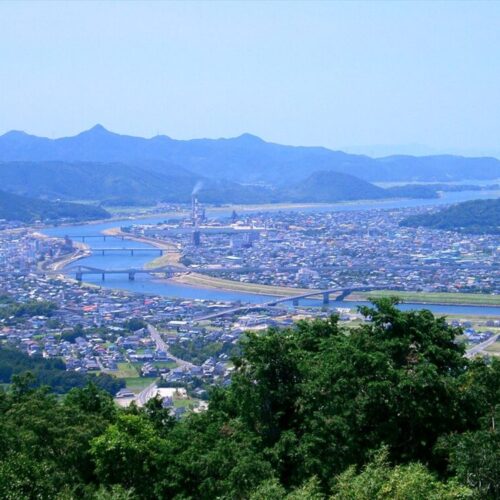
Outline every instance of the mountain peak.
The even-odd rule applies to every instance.
[[[106,134],[110,133],[110,131],[106,129],[103,125],[99,124],[97,124],[93,126],[93,127],[86,131],[82,132],[84,134]]]
[[[0,136],[6,138],[12,137],[10,138],[25,137],[30,136],[26,132],[18,130],[11,130]]]
[[[255,135],[248,133],[244,133],[239,136],[235,138],[238,140],[248,142],[261,142],[259,143],[265,142],[261,138]]]

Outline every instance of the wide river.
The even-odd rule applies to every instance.
[[[85,281],[105,287],[127,290],[132,292],[190,299],[201,299],[227,301],[240,301],[244,303],[257,303],[269,300],[270,296],[190,286],[155,279],[146,274],[136,276],[135,281],[129,281],[127,275],[106,275],[106,281],[101,281],[99,276],[85,276]],[[288,208],[280,210],[287,211],[317,212],[322,211],[353,211],[439,205],[481,198],[496,198],[500,196],[500,191],[465,191],[463,192],[447,192],[440,199],[408,200],[393,200],[376,202],[342,203],[303,208]],[[105,269],[139,268],[157,256],[148,252],[136,254],[132,256],[125,252],[110,253],[103,256],[97,251],[90,256],[80,260],[78,264]],[[107,228],[130,225],[135,222],[129,219],[124,219],[96,224],[85,224],[47,228],[43,232],[49,236],[68,237],[98,234]],[[425,305],[407,303],[400,306],[405,309],[417,309],[425,307],[437,313],[456,314],[475,314],[496,316],[500,317],[500,307],[437,305]],[[150,245],[107,236],[106,240],[90,238],[84,242],[93,250],[101,248],[144,248]],[[345,307],[352,308],[365,303],[347,301],[345,302],[332,302],[330,307]],[[137,223],[154,224],[165,220],[164,216],[137,219]],[[229,216],[233,209],[225,211],[206,211],[209,216],[222,218]],[[319,301],[303,300],[300,304],[309,305],[317,305]],[[256,208],[251,210],[255,212],[263,210]],[[271,210],[266,207],[266,212]]]

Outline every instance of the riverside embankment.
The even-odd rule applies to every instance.
[[[266,301],[269,297],[294,295],[301,291],[297,289],[287,289],[235,282],[188,272],[173,280],[161,280],[145,275],[138,276],[135,281],[129,281],[125,276],[117,275],[107,277],[105,282],[101,282],[97,277],[89,277],[88,282],[111,288],[118,288],[132,292],[195,299],[206,299],[257,303]],[[458,297],[461,305],[446,304],[446,298],[441,294],[437,297],[427,294],[421,296],[413,295],[405,297],[408,301],[404,308],[422,308],[422,303],[427,308],[439,313],[452,314],[479,314],[500,317],[500,307],[488,296],[482,306],[475,296],[471,306],[462,301],[464,297]],[[133,257],[124,252],[107,254],[103,256],[96,252],[80,260],[82,264],[105,269],[117,269],[164,265],[164,263],[173,263],[172,258],[178,262],[179,253],[167,253],[163,262],[155,259],[151,262],[151,256],[137,254]],[[89,225],[78,225],[50,228],[43,231],[47,234],[60,237],[69,236],[95,235],[113,229],[120,232],[119,226],[127,226],[134,222],[128,218]],[[97,250],[102,247],[124,248],[124,242],[119,238],[114,237],[108,232],[106,243],[97,239],[87,239],[86,243],[90,250]],[[152,240],[132,237],[127,239],[127,247],[137,245],[137,247],[166,245],[164,248],[173,249],[170,244]],[[332,302],[332,307],[343,307],[354,308],[359,304],[367,304],[367,295],[357,296],[355,301]],[[373,208],[393,208],[384,203],[380,207],[376,204],[348,206],[348,210],[367,210]],[[164,220],[162,216],[141,219],[142,223],[155,224]],[[324,210],[346,210],[346,207],[338,204],[320,208]],[[317,300],[304,300],[300,304],[317,305]],[[469,199],[477,198],[477,193],[469,193]],[[465,193],[459,193],[462,200],[467,197]],[[456,201],[454,197],[447,197],[449,202]],[[402,202],[400,206],[408,206]],[[316,207],[309,210],[320,209]]]

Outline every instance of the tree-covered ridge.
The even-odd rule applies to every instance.
[[[476,200],[460,203],[434,213],[417,215],[409,217],[401,222],[402,225],[415,227],[420,226],[428,227],[439,229],[482,234],[488,233],[493,234],[500,234],[500,198],[495,199],[483,200]]]
[[[79,221],[101,219],[111,217],[107,211],[100,207],[75,203],[56,201],[48,201],[17,195],[0,190],[0,219],[30,223],[37,221],[55,221],[62,220]]]
[[[53,302],[46,301],[30,300],[26,302],[16,302],[8,295],[4,294],[0,294],[0,321],[5,324],[12,324],[24,321],[26,319],[35,316],[51,316],[54,311],[57,307]]]
[[[396,155],[383,158],[374,158],[316,147],[289,146],[268,142],[254,135],[246,134],[233,138],[178,140],[165,136],[158,136],[148,139],[117,134],[107,130],[100,125],[74,136],[55,139],[34,136],[18,131],[12,131],[0,136],[0,161],[75,161],[136,164],[145,160],[160,160],[178,169],[182,167],[198,175],[244,183],[260,183],[280,185],[287,182],[298,183],[316,171],[327,170],[351,174],[368,181],[443,181],[473,179],[496,179],[500,177],[500,161],[495,158],[469,158],[451,155],[415,156]]]
[[[500,405],[500,362],[464,359],[464,347],[456,342],[457,331],[427,311],[400,312],[391,300],[385,299],[362,311],[372,320],[350,330],[339,325],[336,318],[304,322],[284,330],[271,329],[260,335],[248,334],[230,387],[213,390],[208,411],[175,422],[157,399],[150,400],[144,408],[117,409],[110,398],[92,386],[70,392],[66,398],[58,399],[40,390],[34,390],[22,379],[17,379],[8,393],[0,395],[0,497],[5,498],[62,498],[285,499],[447,499],[500,498],[499,437],[497,427]]]
[[[423,186],[401,186],[394,188],[384,189],[352,175],[331,170],[314,172],[299,182],[290,182],[284,174],[284,185],[270,187],[259,184],[244,184],[218,177],[212,177],[193,173],[177,166],[160,161],[136,161],[131,164],[47,161],[49,162],[0,162],[0,182],[3,189],[16,194],[36,198],[71,200],[100,200],[105,206],[144,204],[161,201],[176,203],[190,202],[193,189],[196,184],[202,184],[201,198],[208,203],[258,203],[281,202],[333,202],[346,200],[375,199],[402,197],[437,197],[436,190]]]
[[[97,375],[80,373],[72,371],[66,371],[66,365],[60,358],[50,358],[46,359],[39,355],[30,356],[20,351],[1,347],[0,350],[0,383],[11,383],[17,376],[29,373],[32,377],[30,384],[33,387],[48,386],[52,392],[59,394],[64,394],[76,387],[83,387],[91,382],[101,389],[113,395],[126,385],[124,381],[103,373]]]

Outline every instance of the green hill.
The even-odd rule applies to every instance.
[[[289,190],[285,196],[291,201],[298,202],[311,202],[324,203],[365,199],[380,199],[392,196],[388,191],[351,175],[337,172],[325,171],[320,171],[314,173],[302,182],[299,183]]]
[[[484,234],[482,233],[500,234],[500,198],[496,199],[469,201],[457,204],[435,213],[423,214],[409,217],[401,222],[401,225],[415,227],[422,226],[437,229],[457,231],[462,232]]]
[[[110,213],[100,207],[88,205],[66,202],[54,202],[36,199],[0,191],[0,219],[29,223],[37,221],[57,221],[64,220],[77,221],[101,219],[110,217]]]
[[[53,199],[60,198],[66,200],[97,200],[111,204],[118,202],[154,203],[160,201],[179,203],[189,203],[194,186],[201,183],[203,191],[203,201],[210,203],[256,203],[273,201],[271,190],[258,186],[243,185],[231,181],[211,179],[195,174],[177,166],[159,161],[138,161],[133,164],[53,161],[41,162],[0,162],[0,185],[6,190],[21,195]]]

